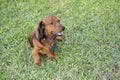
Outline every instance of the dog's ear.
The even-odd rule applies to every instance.
[[[41,42],[41,41],[44,37],[44,26],[43,21],[40,21],[38,28],[38,38],[40,42]]]

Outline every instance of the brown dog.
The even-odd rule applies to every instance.
[[[47,55],[51,60],[56,59],[58,58],[54,55],[55,45],[58,39],[59,40],[64,40],[63,36],[62,35],[62,31],[64,31],[65,27],[63,27],[60,23],[60,19],[59,21],[56,17],[52,16],[48,16],[44,18],[43,19],[43,20],[39,22],[39,23],[33,30],[30,34],[28,38],[28,40],[30,44],[33,49],[32,50],[32,55],[34,60],[34,64],[37,65],[39,65],[39,53],[43,55]]]

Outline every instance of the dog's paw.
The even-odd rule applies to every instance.
[[[33,64],[36,66],[39,66],[39,63],[37,62]]]
[[[52,56],[51,59],[52,60],[57,60],[57,57],[56,56]]]
[[[59,36],[58,35],[57,40],[64,41],[64,37],[63,36]]]

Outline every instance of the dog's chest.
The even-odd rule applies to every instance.
[[[54,39],[46,39],[48,40],[44,40],[44,42],[43,42],[46,47],[47,47],[52,51],[56,50],[55,49],[55,43]]]

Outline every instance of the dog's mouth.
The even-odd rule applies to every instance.
[[[51,34],[58,36],[62,36],[63,35],[63,31],[57,33],[52,31]]]
[[[57,33],[58,36],[62,36],[63,34],[63,32],[61,32]]]

